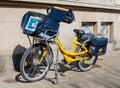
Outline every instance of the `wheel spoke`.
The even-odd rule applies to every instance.
[[[26,70],[25,72],[27,73],[31,73],[29,72],[33,69],[32,65],[28,70],[26,67],[25,71]]]
[[[28,81],[37,81],[43,78],[46,74],[50,68],[50,64],[49,60],[50,62],[49,58],[50,60],[53,56],[53,53],[51,48],[49,46],[50,50],[49,52],[48,49],[43,59],[39,65],[39,62],[42,55],[43,57],[42,53],[43,55],[43,52],[46,48],[47,47],[40,44],[41,45],[37,44],[34,44],[36,45],[32,45],[29,49],[26,50],[21,60],[20,67],[23,78]],[[25,63],[26,62],[28,63]]]

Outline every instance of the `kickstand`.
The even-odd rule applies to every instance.
[[[52,78],[45,77],[46,80],[50,81],[54,84],[57,84],[59,82],[58,75],[58,57],[59,53],[58,46],[55,44],[57,48],[57,53],[56,58],[54,64],[55,76],[56,77]]]

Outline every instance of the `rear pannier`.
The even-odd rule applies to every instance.
[[[106,53],[107,43],[108,45],[108,39],[103,37],[99,37],[101,38],[95,38],[91,40],[91,44],[89,48],[89,53],[95,55],[93,56],[98,56],[102,55]]]

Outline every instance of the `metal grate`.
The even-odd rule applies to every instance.
[[[95,33],[96,29],[97,31],[96,27],[96,23],[98,22],[82,22],[82,28],[85,32],[86,33]]]
[[[109,42],[112,42],[113,38],[113,29],[112,25],[113,27],[113,22],[102,22],[101,25],[100,33],[103,34],[104,37],[108,38]]]

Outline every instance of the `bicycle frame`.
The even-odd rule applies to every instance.
[[[83,55],[87,53],[88,51],[88,49],[84,46],[85,45],[77,41],[78,37],[76,36],[74,39],[71,50],[68,52],[66,51],[60,42],[58,38],[55,38],[55,41],[59,48],[59,49],[61,52],[63,56],[68,63],[77,61],[81,60],[85,60],[89,58],[87,57],[81,58],[83,57],[79,58],[80,55]],[[75,49],[77,45],[81,46],[82,49],[83,47],[83,51],[77,52],[75,52]]]

